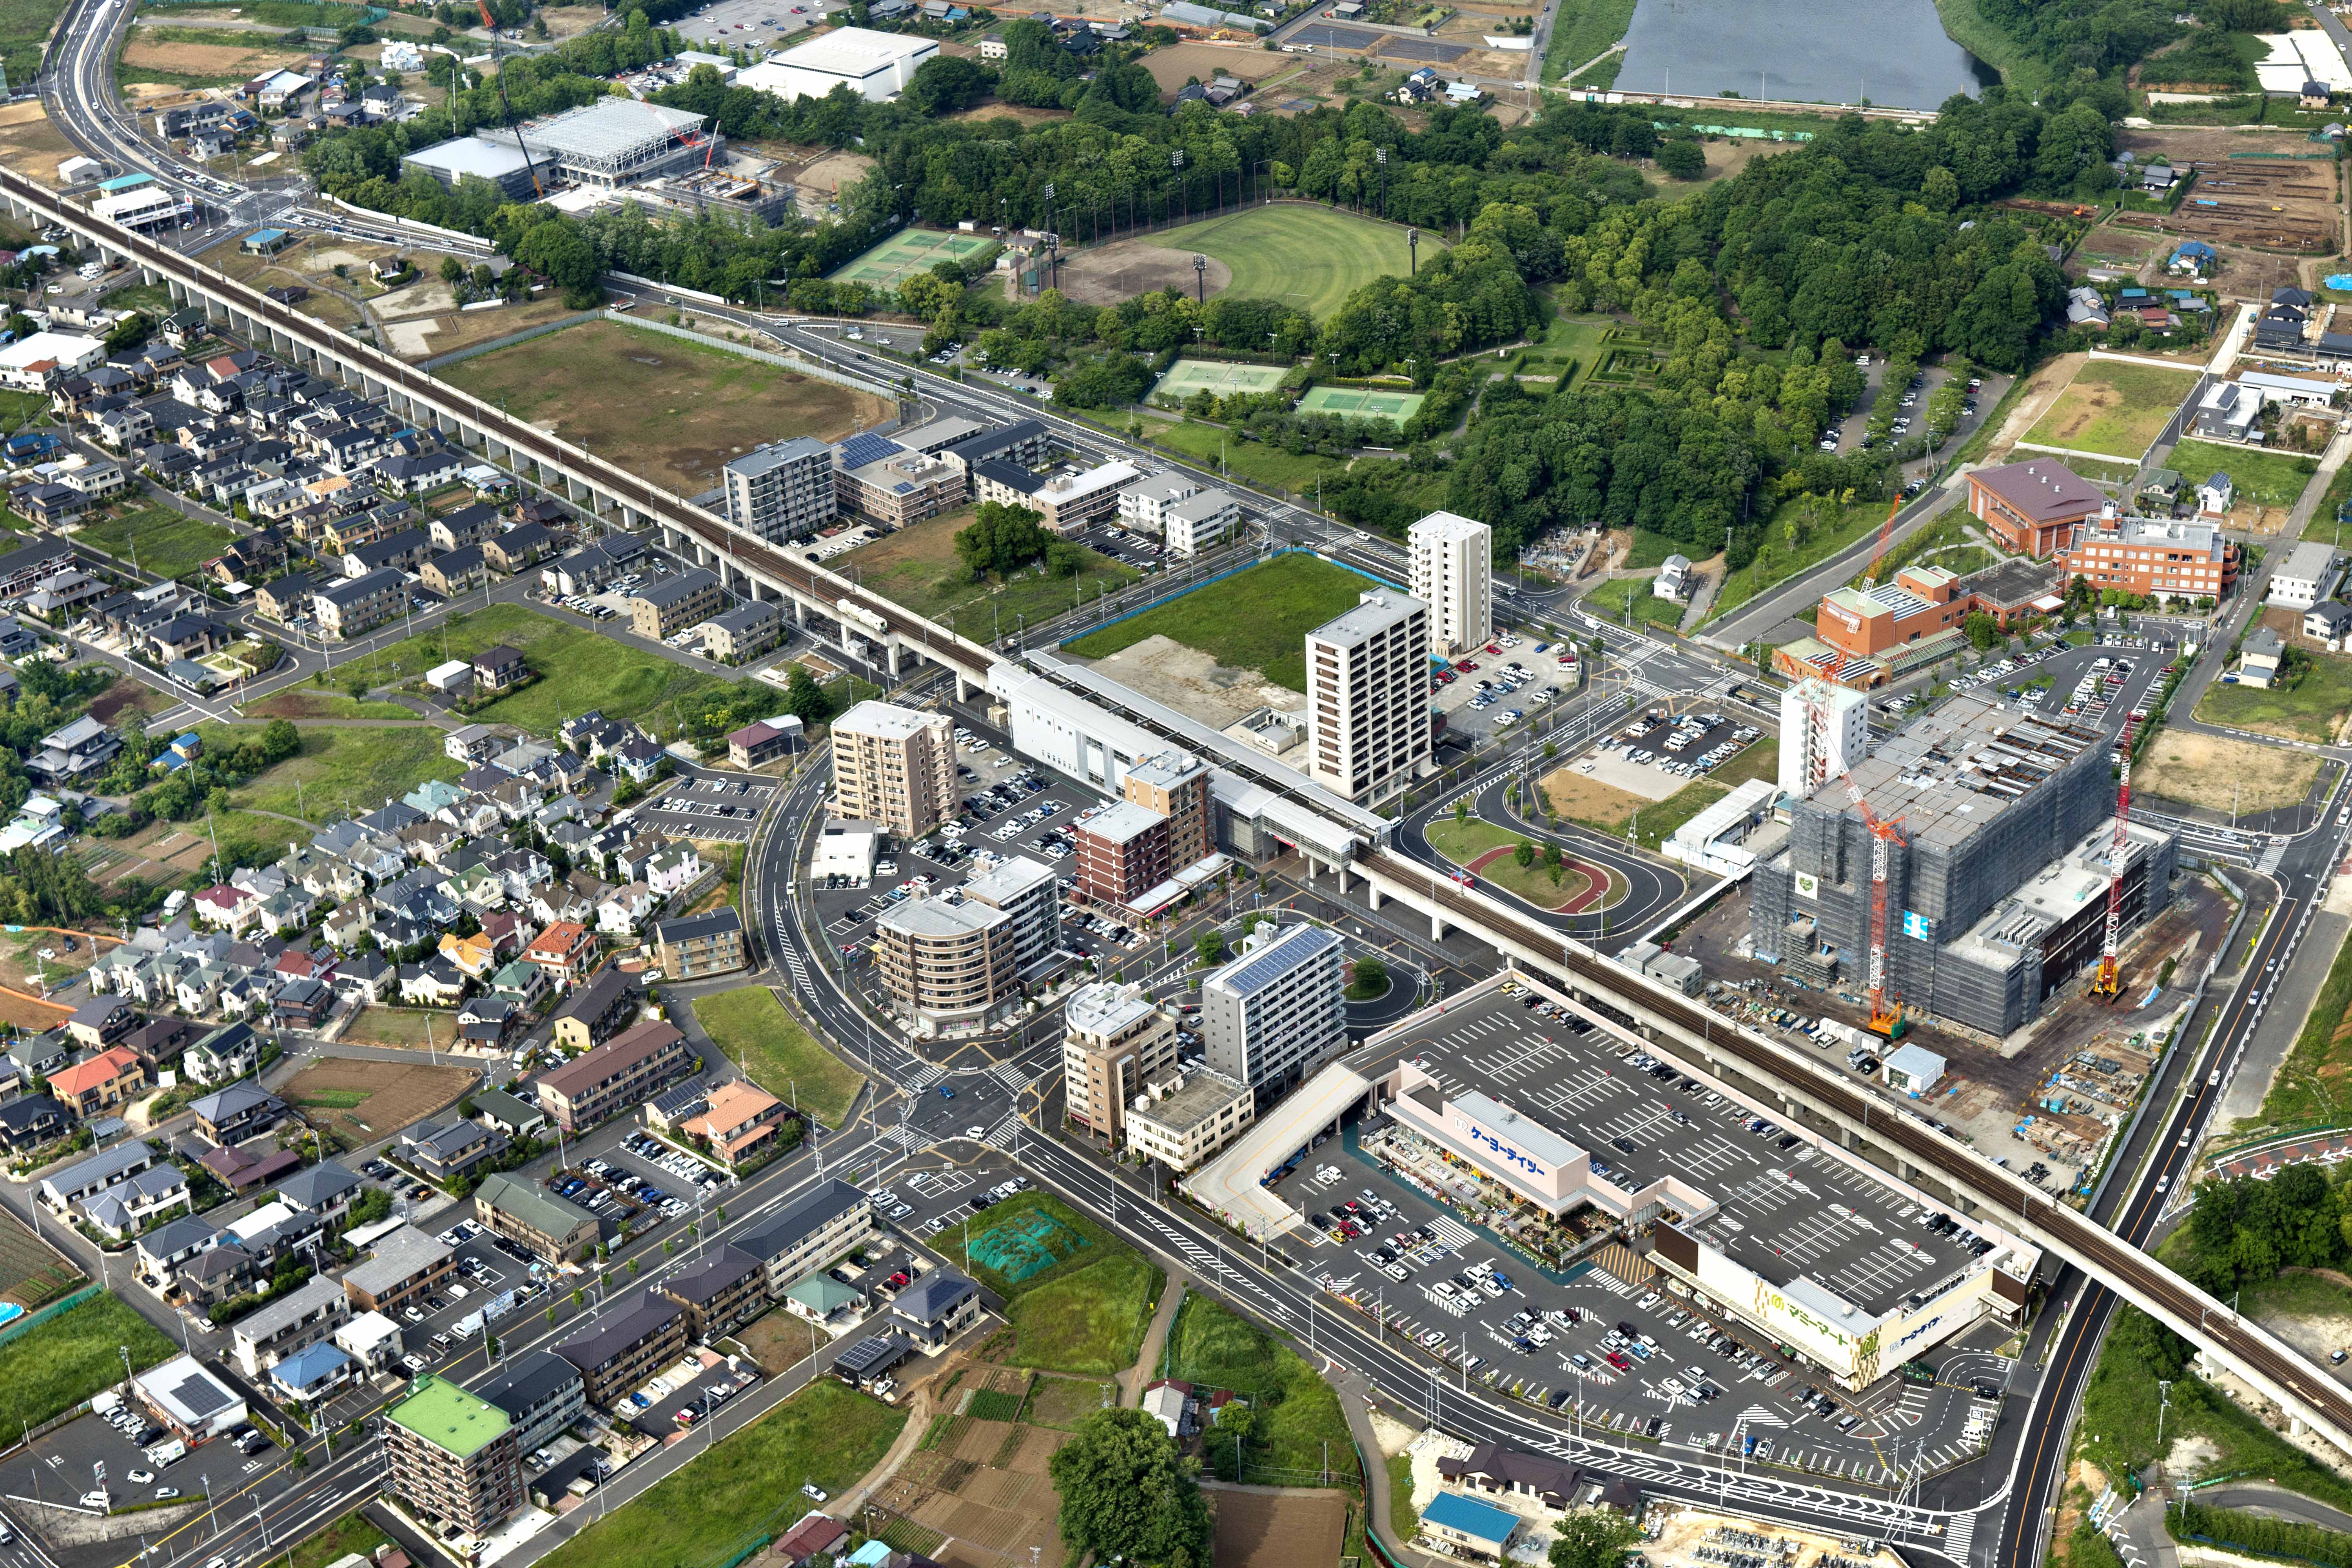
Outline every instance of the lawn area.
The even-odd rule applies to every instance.
[[[2197,704],[2192,716],[2206,722],[2307,742],[2329,744],[2347,711],[2352,711],[2352,656],[2311,653],[2312,666],[2291,689],[2261,689],[2242,684],[2224,685],[2216,680]]]
[[[365,700],[354,700],[340,692],[313,688],[285,689],[245,707],[246,716],[257,719],[285,718],[290,720],[419,720],[420,714],[397,703]]]
[[[1276,447],[1235,437],[1220,426],[1192,421],[1171,423],[1148,418],[1141,420],[1148,437],[1160,445],[1186,456],[1214,472],[1221,461],[1230,472],[1256,484],[1289,492],[1313,492],[1318,480],[1330,483],[1347,471],[1347,462],[1312,453],[1295,455]]]
[[[159,506],[140,506],[118,515],[84,522],[71,534],[75,542],[100,551],[126,563],[135,560],[138,569],[159,577],[176,578],[197,570],[204,562],[219,554],[236,536],[228,529]]]
[[[422,725],[411,728],[316,728],[300,731],[301,749],[231,793],[234,805],[321,824],[345,813],[365,815],[430,778],[455,780],[465,767],[445,755],[439,729]],[[253,734],[249,728],[203,725],[197,730],[208,745],[231,743]]]
[[[1713,604],[1709,620],[1718,621],[1762,591],[1810,569],[1877,531],[1886,517],[1886,504],[1874,500],[1842,506],[1825,498],[1794,497],[1780,504],[1759,535],[1757,552],[1748,564],[1729,572]]]
[[[1298,692],[1306,689],[1303,636],[1353,607],[1372,584],[1363,576],[1305,552],[1290,552],[1242,571],[1067,644],[1066,651],[1083,658],[1101,658],[1160,635],[1210,656],[1226,668],[1257,670],[1267,679]]]
[[[1619,578],[1594,588],[1582,601],[1593,613],[1622,623],[1654,626],[1671,631],[1678,628],[1687,605],[1653,595],[1649,590],[1654,576]]]
[[[1541,909],[1556,910],[1590,889],[1591,879],[1582,872],[1565,872],[1557,879],[1540,860],[1527,868],[1517,866],[1515,857],[1506,856],[1491,861],[1478,870],[1477,876]],[[1446,819],[1432,821],[1423,833],[1431,847],[1458,865],[1467,868],[1482,856],[1499,848],[1514,848],[1523,842],[1534,842],[1540,852],[1543,843],[1506,826],[1474,817],[1467,824]]]
[[[718,467],[753,447],[791,433],[835,441],[892,413],[886,400],[736,353],[601,319],[497,350],[445,368],[443,377],[529,421],[554,420],[553,432],[681,494],[696,494],[711,485]]]
[[[2233,479],[2237,499],[2273,507],[2291,506],[2299,498],[2318,465],[2314,458],[2222,446],[2194,440],[2178,442],[2166,462],[2181,475],[2185,485],[2198,485],[2216,471],[2227,472]]]
[[[1327,1441],[1334,1468],[1353,1474],[1356,1451],[1337,1394],[1288,1347],[1211,1299],[1188,1294],[1170,1331],[1164,1376],[1192,1382],[1203,1390],[1221,1388],[1249,1395],[1255,1414],[1245,1454],[1246,1480],[1311,1486],[1323,1465]],[[1221,1479],[1234,1479],[1233,1444],[1210,1443],[1203,1454]]]
[[[2338,951],[2288,1056],[2275,1074],[2257,1118],[2241,1121],[2232,1131],[2240,1132],[2344,1123],[2352,1102],[2352,942]]]
[[[389,1536],[356,1510],[341,1516],[292,1549],[289,1568],[323,1568],[351,1553],[370,1557],[376,1547],[389,1542]]]
[[[843,1126],[865,1079],[856,1068],[815,1041],[782,1006],[766,986],[751,985],[696,999],[693,1005],[696,1018],[716,1044],[761,1087],[803,1108],[829,1129]]]
[[[0,1405],[26,1423],[37,1425],[80,1403],[122,1376],[121,1347],[128,1347],[133,1368],[142,1370],[180,1353],[180,1349],[118,1297],[101,1292],[8,1342],[0,1352]]]
[[[962,1263],[973,1277],[1006,1300],[1006,1315],[1016,1337],[1011,1364],[1047,1370],[1107,1375],[1133,1365],[1164,1281],[1163,1274],[1139,1253],[1056,1198],[1032,1190],[994,1205],[977,1221],[933,1238],[939,1251]]]
[[[1245,209],[1240,213],[1166,231],[1156,242],[1167,248],[1204,253],[1232,268],[1227,296],[1267,298],[1303,309],[1319,320],[1330,315],[1358,287],[1382,276],[1406,276],[1412,263],[1404,227],[1329,208],[1287,203]],[[1437,237],[1425,231],[1423,244]]]
[[[549,1568],[714,1568],[751,1549],[761,1536],[781,1535],[814,1506],[798,1493],[804,1481],[838,1494],[884,1458],[908,1415],[827,1377],[812,1384],[751,1426],[714,1444],[707,1452],[542,1559]]]
[[[675,738],[675,711],[664,725],[660,710],[726,683],[722,679],[516,605],[495,604],[488,608],[449,617],[446,624],[340,668],[373,686],[414,680],[446,658],[466,658],[501,642],[521,650],[539,679],[478,710],[474,717],[484,723],[509,723],[542,734],[553,734],[564,718],[597,708],[612,720],[635,720],[655,731],[657,739]]]
[[[1079,547],[1085,563],[1075,578],[1048,576],[1036,568],[1016,574],[1009,582],[992,574],[989,582],[974,583],[956,555],[953,535],[972,523],[973,510],[968,509],[910,525],[837,559],[829,565],[916,613],[982,641],[1014,631],[1021,616],[1033,626],[1106,591],[1116,594],[1141,574],[1096,552]]]
[[[1622,40],[1629,27],[1635,7],[1634,0],[1561,0],[1542,68],[1542,80],[1549,84],[1559,81]]]
[[[2094,359],[2086,361],[2042,420],[2024,437],[2031,443],[2073,448],[2137,461],[2158,435],[2199,378],[2196,371]]]

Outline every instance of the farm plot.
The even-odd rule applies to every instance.
[[[2136,460],[2143,455],[2199,379],[2194,370],[2173,371],[2140,364],[2087,359],[2040,422],[2026,434],[2026,442]]]
[[[1056,1568],[1067,1559],[1056,1528],[1058,1500],[1047,1473],[1047,1462],[1070,1434],[1017,1423],[959,1415],[938,1418],[919,1449],[876,1497],[875,1503],[898,1525],[926,1532],[936,1544],[918,1548],[949,1568],[1000,1568],[1003,1561],[1035,1562],[1043,1568]]]
[[[0,1299],[30,1310],[66,1293],[86,1278],[79,1268],[10,1214],[0,1225]]]
[[[305,1111],[314,1121],[337,1126],[362,1141],[385,1137],[452,1103],[475,1084],[477,1075],[468,1068],[327,1058],[302,1069],[279,1092],[284,1100]]]
[[[1219,1488],[1210,1493],[1215,1511],[1213,1556],[1220,1568],[1318,1568],[1338,1563],[1345,1536],[1349,1503],[1339,1491],[1266,1493]]]

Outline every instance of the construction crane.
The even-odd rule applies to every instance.
[[[1871,1017],[1867,1027],[1874,1033],[1891,1040],[1901,1036],[1906,1026],[1899,1001],[1890,1003],[1887,996],[1887,889],[1891,845],[1903,842],[1897,823],[1879,819],[1848,773],[1840,777],[1873,838],[1871,916],[1868,979]]]
[[[477,0],[478,10],[489,37],[489,60],[499,81],[503,118],[508,127],[516,136],[519,148],[525,159],[527,172],[533,186],[535,196],[543,198],[547,194],[537,174],[535,164],[520,130],[515,123],[499,58],[499,31],[497,24],[486,0]]]
[[[2118,952],[2130,789],[2129,774],[2135,721],[2128,716],[2119,742],[2120,773],[2110,864],[2110,877],[2102,954],[2092,982],[2091,994],[2112,1001],[2120,992],[2120,970]]]
[[[1902,497],[1899,491],[1891,501],[1888,511],[1883,521],[1872,563],[1866,574],[1872,583],[1880,581],[1880,569],[1889,552],[1891,527],[1902,503]]]

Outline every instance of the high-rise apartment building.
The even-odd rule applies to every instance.
[[[1867,700],[1863,692],[1815,678],[1801,680],[1782,692],[1780,708],[1781,742],[1779,756],[1778,785],[1785,795],[1801,799],[1825,783],[1837,780],[1868,753]]]
[[[1412,779],[1430,758],[1432,744],[1429,709],[1430,610],[1420,599],[1385,590],[1364,593],[1358,606],[1305,636],[1308,688],[1309,773],[1316,782],[1351,801],[1367,801],[1385,795]]]
[[[446,1380],[427,1374],[416,1379],[408,1396],[385,1410],[382,1425],[393,1488],[402,1499],[431,1519],[444,1521],[476,1537],[486,1535],[522,1504],[522,1480],[513,1421],[503,1410]]]
[[[834,520],[837,513],[832,447],[805,436],[761,447],[730,461],[723,467],[728,519],[737,527],[769,541],[786,541],[808,537]]]
[[[928,1032],[940,1026],[978,1021],[1018,990],[1018,929],[1012,916],[976,901],[956,903],[918,896],[897,906],[876,923],[877,968],[899,1007]]]
[[[1209,787],[1211,769],[1198,759],[1172,751],[1136,761],[1127,771],[1123,783],[1124,800],[1159,814],[1169,820],[1168,852],[1172,869],[1182,869],[1209,856],[1213,850],[1210,816]]]
[[[1332,931],[1307,924],[1276,929],[1263,921],[1239,957],[1218,970],[1201,986],[1202,1027],[1206,1064],[1214,1070],[1254,1089],[1261,1105],[1277,1098],[1345,1040],[1342,943]]]
[[[1013,928],[1016,967],[1024,970],[1049,958],[1060,942],[1058,890],[1055,873],[1049,866],[1028,857],[1015,855],[967,882],[961,889],[965,900],[1003,912]]]
[[[1177,1022],[1133,985],[1093,984],[1073,993],[1066,1005],[1066,1035],[1063,1046],[1067,1113],[1115,1152],[1122,1145],[1127,1105],[1143,1092],[1147,1082],[1168,1076],[1176,1066]]]
[[[1453,656],[1486,643],[1492,634],[1492,529],[1486,524],[1443,510],[1426,515],[1408,531],[1410,592],[1430,607],[1430,639],[1434,650]]]
[[[948,717],[875,700],[860,701],[831,726],[840,817],[876,822],[905,838],[919,838],[957,814],[954,748]]]

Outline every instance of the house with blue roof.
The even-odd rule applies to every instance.
[[[1491,1562],[1500,1562],[1523,1522],[1518,1514],[1458,1493],[1441,1492],[1422,1513],[1423,1530],[1434,1543],[1456,1555]]]
[[[313,1403],[355,1375],[357,1364],[348,1353],[330,1341],[321,1339],[278,1361],[270,1370],[270,1381],[289,1396],[303,1404]]]
[[[188,731],[177,737],[170,742],[170,751],[185,759],[194,760],[202,753],[202,739],[195,731]]]

